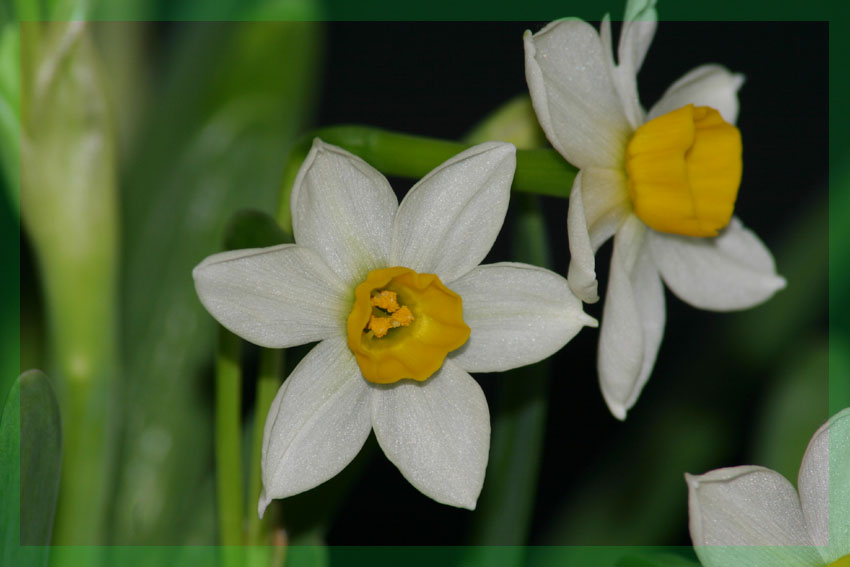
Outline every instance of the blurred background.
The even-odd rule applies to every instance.
[[[229,218],[246,207],[275,214],[287,152],[302,135],[319,126],[354,123],[453,140],[461,139],[485,117],[516,96],[526,95],[521,33],[540,29],[547,22],[182,22],[8,23],[28,5],[23,1],[7,11],[0,41],[0,124],[3,128],[3,241],[21,245],[2,248],[3,260],[20,266],[20,333],[12,329],[17,302],[3,302],[1,402],[19,372],[39,368],[56,397],[61,418],[63,476],[54,523],[48,539],[56,544],[214,545],[220,542],[215,491],[213,379],[216,327],[195,296],[190,269],[206,256],[222,249]],[[278,520],[292,543],[347,545],[688,545],[686,473],[752,463],[774,468],[795,482],[802,453],[815,429],[840,407],[850,405],[850,387],[828,375],[850,376],[850,326],[829,328],[829,51],[827,23],[662,22],[638,78],[642,103],[648,109],[674,80],[700,63],[718,63],[745,75],[739,123],[744,142],[744,176],[735,212],[770,248],[789,286],[765,305],[747,312],[726,314],[697,311],[667,292],[667,329],[652,377],[625,423],[614,420],[601,400],[595,369],[597,330],[587,329],[544,365],[525,372],[476,376],[486,392],[495,422],[490,468],[477,512],[459,511],[428,500],[407,483],[371,441],[348,471],[322,487],[282,502]],[[502,234],[486,262],[517,259],[530,223],[541,222],[549,252],[531,259],[567,274],[566,199],[515,199]],[[320,8],[305,0],[268,6],[258,1],[222,13],[225,19],[321,20]],[[242,404],[245,475],[249,474],[259,349],[244,345]],[[192,8],[137,2],[147,19],[180,20]],[[43,19],[73,19],[73,2],[40,4]],[[610,243],[597,256],[602,290],[606,283]],[[849,183],[848,171],[833,163],[833,185]],[[392,178],[400,197],[416,180]],[[305,349],[293,349],[285,360],[290,369]],[[845,191],[832,206],[850,208]],[[33,413],[50,405],[35,395]],[[623,7],[612,3],[610,10],[619,19]],[[21,414],[29,407],[21,386]],[[599,318],[601,304],[585,309]],[[246,518],[256,504],[246,501]]]

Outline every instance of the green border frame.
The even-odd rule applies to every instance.
[[[850,34],[836,32],[850,27],[850,5],[829,0],[742,2],[738,0],[717,0],[699,3],[666,1],[661,3],[661,21],[829,21],[829,31],[830,219],[830,336],[850,337],[850,317],[844,314],[850,295],[850,244],[850,162],[850,114],[845,103],[850,90]],[[390,0],[325,0],[322,15],[304,10],[302,20],[353,21],[455,21],[527,20],[548,21],[569,15],[596,21],[607,11],[616,19],[622,18],[623,0],[592,1],[534,0],[496,4],[482,0],[465,1],[447,0],[403,4]],[[216,565],[232,553],[248,553],[245,548],[201,547],[101,547],[51,547],[51,555],[61,559],[64,565],[88,565],[100,558],[107,565]],[[497,547],[488,565],[513,565],[524,556],[531,565],[560,565],[598,567],[614,566],[618,558],[629,555],[666,552],[681,555],[688,547]],[[403,560],[405,565],[471,565],[467,547],[339,547],[298,549],[304,553],[328,553],[333,565],[397,565]],[[16,320],[20,329],[20,224],[7,202],[0,204],[0,260],[15,269],[4,270],[0,280],[0,312],[7,324]],[[201,21],[232,19],[212,2],[201,0],[184,0],[180,13],[192,15],[181,19]],[[114,0],[105,11],[94,15],[93,20],[144,21],[151,18],[134,8],[132,0]],[[830,414],[850,404],[850,377],[830,368]],[[20,366],[19,350],[0,364],[4,372],[0,401],[8,391],[5,372]],[[39,548],[23,548],[32,550],[32,560],[38,561]],[[788,69],[788,81],[794,81],[794,69]],[[825,93],[812,92],[813,98],[823,97]],[[12,279],[14,273],[18,276],[17,288]],[[19,346],[20,336],[12,343]],[[274,19],[260,16],[256,20]]]

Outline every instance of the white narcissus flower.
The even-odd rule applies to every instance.
[[[291,198],[295,244],[217,254],[204,260],[193,272],[197,292],[204,306],[221,324],[248,341],[275,349],[319,341],[279,389],[266,420],[262,455],[263,491],[259,504],[260,516],[272,499],[283,498],[308,490],[335,476],[357,455],[372,429],[385,454],[417,489],[440,503],[473,509],[482,486],[489,451],[490,419],[483,391],[468,372],[503,371],[545,359],[563,347],[583,326],[597,323],[584,313],[564,278],[547,270],[515,262],[479,266],[496,239],[505,218],[515,164],[515,148],[510,144],[488,143],[472,147],[433,170],[411,189],[400,205],[385,177],[358,157],[316,139],[295,180]]]
[[[803,458],[798,477],[799,496],[790,482],[777,472],[758,466],[744,466],[720,469],[698,476],[685,475],[689,490],[690,534],[703,567],[850,567],[850,407],[839,412],[814,434]]]
[[[737,92],[744,79],[715,64],[697,67],[675,82],[647,114],[639,103],[636,76],[656,29],[655,0],[628,1],[615,64],[609,18],[603,20],[599,34],[589,23],[573,19],[553,22],[537,33],[525,32],[526,75],[533,105],[542,128],[555,149],[580,170],[571,189],[567,228],[571,255],[568,278],[571,288],[585,303],[598,301],[594,254],[613,235],[614,247],[598,346],[598,369],[602,393],[612,413],[621,420],[635,403],[652,370],[665,327],[665,304],[662,280],[683,301],[703,309],[722,311],[745,309],[765,301],[786,284],[776,273],[773,258],[761,241],[732,214],[742,171],[740,134],[734,125],[738,112]]]

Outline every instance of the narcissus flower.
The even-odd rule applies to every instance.
[[[542,128],[555,149],[580,170],[571,191],[567,226],[571,256],[568,278],[571,288],[585,303],[598,301],[594,254],[613,235],[614,247],[598,347],[598,370],[603,395],[612,413],[621,420],[635,403],[652,370],[665,326],[664,282],[682,300],[699,308],[718,311],[745,309],[761,303],[786,284],[776,273],[773,258],[761,241],[732,215],[742,170],[740,133],[734,125],[738,112],[737,92],[744,79],[715,64],[697,67],[675,82],[647,114],[639,103],[636,76],[656,29],[655,0],[629,1],[618,47],[618,63],[613,60],[611,25],[606,15],[599,33],[588,23],[573,19],[553,22],[537,33],[525,32],[526,75],[533,105]]]
[[[467,372],[503,371],[542,360],[562,348],[583,326],[597,323],[583,311],[564,278],[544,269],[514,262],[478,266],[492,246],[504,221],[515,164],[515,147],[496,142],[475,146],[444,163],[414,186],[400,205],[384,176],[356,156],[316,140],[295,180],[291,200],[295,245],[229,252],[209,257],[194,269],[195,286],[203,304],[220,323],[238,335],[261,346],[279,348],[320,341],[287,378],[274,400],[266,421],[262,456],[263,492],[258,508],[261,515],[270,501],[306,491],[335,476],[356,456],[372,429],[385,454],[417,489],[440,503],[473,509],[482,486],[489,449],[490,425],[488,407],[480,386]]]
[[[805,453],[800,469],[796,491],[789,481],[777,472],[758,466],[744,466],[720,469],[698,476],[685,475],[689,490],[690,533],[696,552],[704,567],[850,567],[850,407],[837,414],[814,434]]]

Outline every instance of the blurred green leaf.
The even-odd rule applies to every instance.
[[[672,400],[668,406],[657,408],[650,422],[636,425],[614,446],[598,448],[603,458],[598,462],[584,464],[585,475],[577,483],[578,489],[570,493],[559,518],[545,535],[544,541],[570,545],[604,545],[611,541],[626,545],[641,545],[648,541],[660,542],[673,540],[681,532],[687,508],[687,489],[682,475],[686,472],[701,472],[710,468],[718,454],[723,454],[729,439],[728,426],[718,417],[697,412]]]
[[[30,371],[21,375],[12,387],[0,418],[0,452],[3,456],[0,466],[0,493],[9,497],[0,511],[0,562],[4,565],[46,565],[48,547],[21,550],[21,546],[49,546],[60,478],[62,437],[58,403],[48,378],[40,371]]]
[[[28,371],[20,377],[21,489],[21,544],[26,545],[49,545],[59,484],[62,450],[62,427],[57,399],[47,376],[38,371]]]
[[[6,180],[5,186],[16,213],[19,213],[20,203],[20,57],[20,27],[13,22],[0,26],[0,165]]]
[[[115,540],[122,543],[181,543],[196,521],[195,502],[213,498],[208,484],[202,483],[212,460],[211,382],[203,382],[201,372],[211,359],[215,324],[196,298],[190,270],[206,256],[218,251],[226,223],[233,211],[247,207],[271,211],[287,150],[310,112],[320,27],[310,22],[279,22],[275,23],[175,24],[167,74],[153,83],[164,87],[151,95],[150,115],[140,120],[145,126],[128,167],[124,185],[125,314],[124,341],[127,358],[126,421],[122,475],[116,502]],[[287,53],[286,57],[270,65],[269,54]],[[214,533],[208,533],[207,545],[214,542]]]
[[[21,24],[22,69],[21,122],[21,217],[38,264],[46,316],[50,326],[51,364],[63,413],[65,455],[54,543],[103,544],[109,495],[112,392],[118,359],[117,320],[118,231],[115,149],[110,110],[102,85],[101,69],[84,21],[47,23],[33,22]]]
[[[757,425],[753,445],[755,449],[750,462],[773,469],[792,481],[796,479],[803,455],[812,435],[829,417],[828,397],[829,347],[825,339],[791,350],[792,356],[788,357],[766,391],[760,418]]]
[[[224,246],[225,250],[232,250],[268,247],[293,242],[292,236],[286,232],[280,227],[272,216],[264,212],[255,210],[243,210],[235,213],[230,219],[225,230]]]
[[[164,19],[175,20],[224,21],[313,21],[321,19],[316,2],[309,0],[185,0],[181,2],[170,2],[165,4],[165,10]]]

